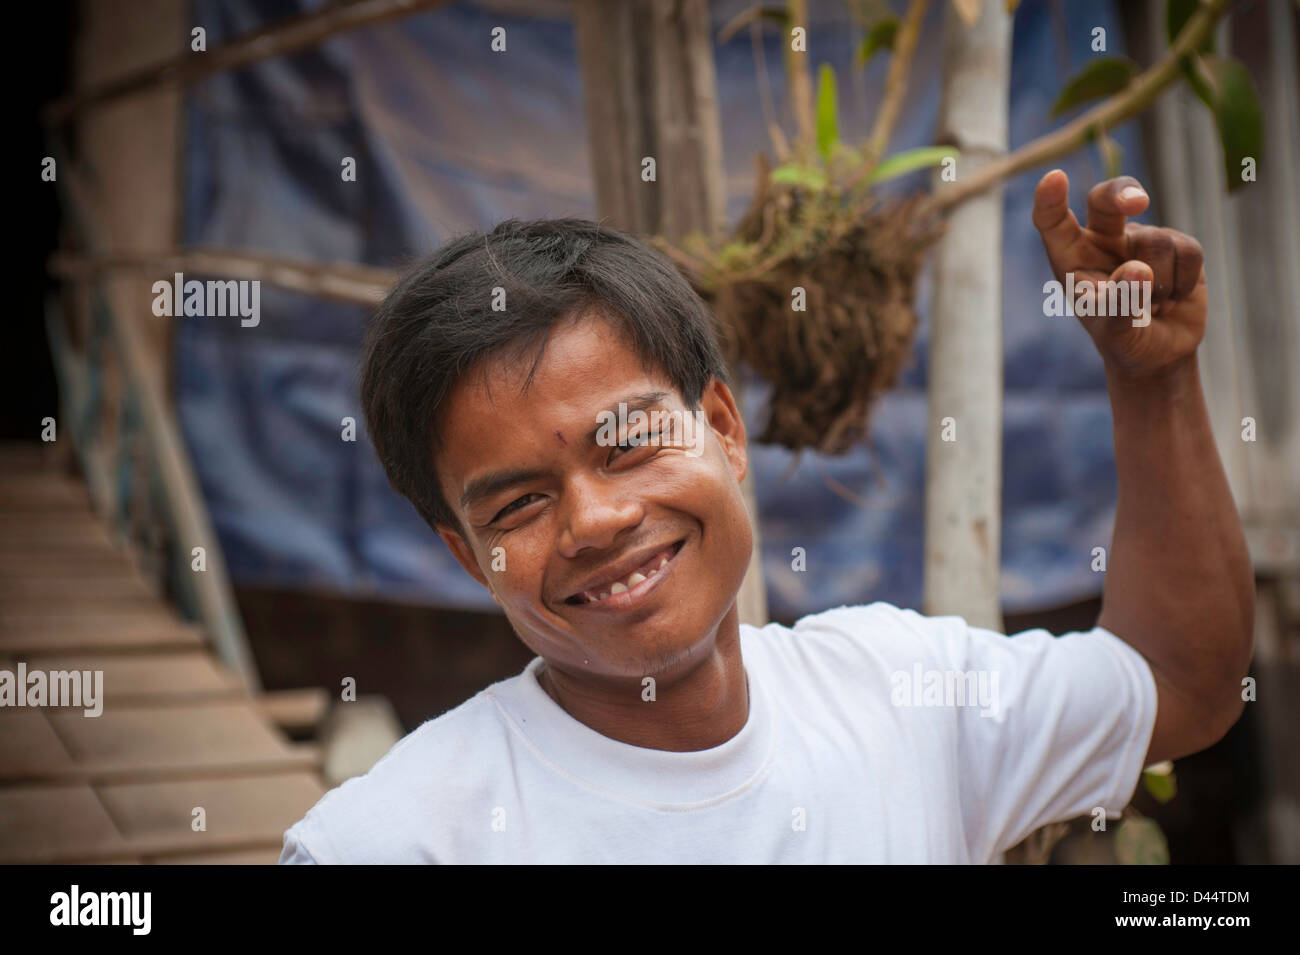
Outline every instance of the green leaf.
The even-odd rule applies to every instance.
[[[877,183],[898,177],[919,169],[930,167],[940,164],[945,158],[959,156],[958,150],[950,146],[931,146],[917,148],[894,154],[877,165],[866,178],[866,183]]]
[[[883,19],[873,25],[861,44],[857,59],[858,66],[864,64],[870,60],[873,55],[881,50],[892,50],[899,25],[898,17]]]
[[[1177,791],[1176,778],[1172,772],[1165,774],[1143,771],[1142,778],[1145,789],[1161,804],[1167,803],[1175,797]]]
[[[1172,45],[1178,35],[1191,17],[1201,5],[1197,0],[1168,0],[1166,7],[1166,33],[1168,42]],[[1209,34],[1199,47],[1197,52],[1206,53],[1214,53],[1214,30],[1210,30]]]
[[[816,133],[818,150],[824,160],[829,161],[834,145],[838,139],[837,96],[835,72],[829,64],[822,63],[819,72],[816,112]]]
[[[1239,60],[1225,58],[1207,57],[1215,82],[1215,97],[1213,109],[1222,147],[1227,191],[1232,192],[1246,184],[1242,176],[1243,160],[1249,158],[1258,163],[1263,154],[1263,118],[1257,95],[1248,70]]]
[[[1112,95],[1123,89],[1138,71],[1138,64],[1124,57],[1103,57],[1095,60],[1068,81],[1054,103],[1050,114],[1054,117],[1084,103]]]
[[[1156,820],[1145,818],[1123,819],[1116,831],[1114,844],[1116,855],[1120,863],[1126,865],[1169,865],[1168,843]]]
[[[826,178],[823,172],[814,168],[791,163],[779,167],[772,172],[770,179],[774,182],[796,185],[811,189],[823,189],[826,185]]]

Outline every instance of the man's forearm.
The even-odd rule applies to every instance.
[[[1167,682],[1208,704],[1225,699],[1247,671],[1253,649],[1254,573],[1241,524],[1213,437],[1194,353],[1166,373],[1135,381],[1108,367],[1107,378],[1114,423],[1114,441],[1118,480],[1117,513],[1099,623],[1138,649]]]

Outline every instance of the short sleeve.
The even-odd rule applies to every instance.
[[[306,848],[296,834],[292,828],[285,833],[282,851],[277,864],[282,865],[316,865],[317,861]]]
[[[957,668],[986,681],[992,706],[956,706],[960,798],[964,828],[972,861],[984,862],[1021,841],[1038,827],[1103,810],[1107,818],[1117,816],[1132,798],[1144,763],[1156,717],[1157,691],[1151,669],[1141,654],[1103,627],[1056,637],[1041,628],[1010,636],[967,625],[960,617],[930,618],[944,621],[949,658]]]

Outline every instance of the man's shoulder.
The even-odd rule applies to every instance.
[[[413,837],[417,830],[428,832],[427,822],[437,819],[440,813],[474,798],[475,792],[487,784],[486,776],[500,769],[500,761],[490,757],[497,750],[508,754],[509,727],[495,696],[526,675],[520,674],[486,688],[452,710],[427,721],[398,741],[367,773],[349,779],[327,792],[286,834],[286,846],[299,845],[317,862],[392,861],[416,844]]]
[[[952,642],[965,631],[965,622],[958,616],[929,616],[882,601],[868,604],[842,605],[798,618],[791,628],[773,622],[762,628],[745,628],[745,656],[772,654],[782,657],[785,662],[813,663],[821,661],[829,665],[858,664],[868,660],[893,661],[900,657],[911,659],[921,656],[946,656]]]

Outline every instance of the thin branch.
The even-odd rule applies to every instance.
[[[850,190],[876,165],[884,153],[901,109],[902,102],[906,89],[906,81],[930,0],[910,0],[905,17],[896,35],[883,98],[865,149],[865,164],[850,183]]]
[[[762,112],[776,158],[780,162],[784,162],[788,157],[790,152],[789,145],[777,120],[771,96],[770,84],[762,38],[761,19],[756,18],[750,22],[751,43],[756,66]]]
[[[1067,124],[976,170],[970,177],[940,191],[928,198],[920,211],[921,215],[945,213],[962,202],[1027,169],[1044,164],[1071,152],[1088,142],[1098,125],[1110,130],[1143,111],[1179,76],[1181,58],[1193,53],[1212,32],[1217,22],[1237,0],[1207,0],[1186,23],[1174,42],[1155,64],[1134,78],[1125,89],[1098,104]]]
[[[811,148],[815,141],[814,101],[807,48],[802,52],[793,50],[792,36],[788,34],[784,39],[784,52],[789,90],[796,122],[798,143],[795,152],[800,153]],[[808,22],[806,0],[787,0],[791,30],[796,27],[802,27],[805,31],[805,44],[807,40]]]

